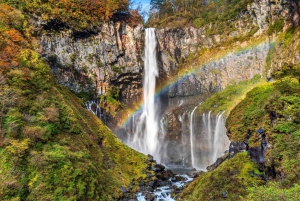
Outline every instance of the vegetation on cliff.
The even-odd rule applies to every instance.
[[[123,195],[120,186],[128,186],[132,180],[145,177],[144,169],[146,169],[145,156],[133,150],[121,143],[99,119],[84,108],[82,101],[75,96],[67,89],[57,84],[51,75],[49,66],[42,61],[36,51],[35,40],[30,34],[28,21],[20,11],[4,4],[0,4],[0,113],[0,200],[59,200],[113,200]]]
[[[164,0],[151,0],[151,6],[150,15],[148,23],[152,26],[160,26],[158,27],[167,26],[175,27],[177,26],[181,27],[189,24],[199,28],[210,23],[219,25],[218,28],[223,30],[227,25],[227,21],[236,18],[239,12],[246,10],[248,4],[254,0],[221,0],[213,1],[199,0],[201,1],[189,0],[163,1]]]
[[[74,31],[81,32],[85,32],[97,30],[97,26],[101,25],[105,21],[110,20],[117,13],[116,17],[120,17],[120,15],[125,14],[129,14],[129,8],[130,2],[127,0],[60,0],[46,0],[42,1],[36,0],[24,0],[20,1],[8,0],[0,0],[0,3],[6,3],[22,11],[38,22],[37,23],[42,25],[46,28],[51,29],[70,28]],[[134,14],[136,19],[141,20],[140,15],[136,12],[131,13]]]
[[[244,141],[248,132],[252,134],[249,140],[249,146],[254,147],[260,146],[260,136],[254,132],[261,127],[265,130],[268,147],[265,157],[266,174],[272,182],[266,187],[257,187],[254,192],[262,190],[272,197],[272,193],[275,191],[283,193],[290,191],[294,188],[299,188],[299,177],[298,175],[300,160],[298,151],[300,147],[299,139],[300,119],[300,84],[295,78],[285,77],[278,81],[265,85],[260,86],[252,90],[243,101],[232,110],[227,120],[227,127],[232,140]],[[251,190],[253,194],[249,195],[252,199],[260,197]],[[295,194],[294,200],[298,200],[299,195]]]
[[[299,153],[300,143],[299,134],[300,126],[300,67],[298,63],[294,64],[290,61],[299,51],[296,41],[299,41],[299,32],[298,28],[289,28],[278,36],[276,41],[271,48],[266,61],[267,65],[267,70],[272,69],[272,79],[268,78],[273,82],[257,82],[257,78],[250,81],[246,81],[242,82],[237,85],[229,86],[222,91],[214,95],[201,105],[200,111],[207,111],[211,107],[215,113],[221,110],[229,109],[230,112],[226,122],[227,131],[231,141],[245,142],[252,148],[260,148],[262,145],[262,135],[256,132],[259,128],[263,128],[266,138],[267,144],[267,148],[264,155],[263,169],[254,173],[249,170],[245,177],[257,177],[254,175],[261,175],[261,179],[252,184],[251,182],[244,186],[239,183],[236,176],[232,179],[232,175],[229,171],[225,172],[224,168],[234,167],[237,175],[255,159],[244,153],[236,156],[222,163],[219,167],[212,171],[202,175],[183,192],[180,198],[192,200],[199,196],[202,196],[202,200],[217,199],[222,197],[222,192],[225,191],[229,199],[251,200],[299,200],[299,173],[300,157]],[[236,161],[242,162],[239,166],[231,165]],[[253,81],[256,83],[252,87],[248,88]],[[283,62],[280,67],[276,64],[280,61]],[[244,96],[247,89],[252,89]],[[221,183],[228,178],[231,178],[227,182]],[[229,185],[236,186],[230,190]],[[239,102],[233,109],[236,100]],[[207,180],[211,182],[208,184],[204,183]],[[243,93],[242,87],[246,90]],[[264,180],[269,181],[264,184]],[[241,159],[242,155],[246,158]]]
[[[248,159],[246,152],[238,154],[233,158],[222,163],[216,170],[202,174],[197,180],[188,186],[179,197],[179,200],[187,200],[191,201],[206,200],[218,200],[222,198],[222,193],[225,192],[227,199],[232,200],[240,200],[243,196],[247,195],[247,187],[254,185],[260,185],[266,183],[257,176],[260,174],[256,164]]]
[[[251,80],[239,81],[241,82],[235,83],[233,82],[230,84],[223,90],[219,92],[214,94],[211,96],[200,105],[197,110],[198,113],[203,113],[211,111],[215,115],[220,112],[225,111],[226,116],[229,115],[230,111],[244,98],[247,92],[248,92],[256,86],[263,83],[264,79],[259,75],[255,75]]]

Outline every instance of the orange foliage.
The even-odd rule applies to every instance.
[[[103,21],[109,20],[116,12],[121,11],[128,11],[129,1],[127,0],[47,0],[43,1],[33,0],[23,0],[20,4],[20,8],[26,10],[26,12],[34,13],[36,16],[40,16],[44,21],[53,21],[58,22],[67,26],[75,30],[85,30],[94,27],[98,25]]]
[[[0,22],[1,27],[0,32],[0,71],[2,72],[6,69],[10,67],[14,67],[18,65],[18,56],[20,52],[20,49],[25,45],[26,45],[25,41],[21,33],[15,29],[10,27],[13,25],[17,25],[19,20],[20,16],[18,11],[9,6],[4,4],[0,4],[0,10],[1,24]],[[16,19],[11,18],[11,16],[16,16]]]
[[[5,30],[4,34],[8,35],[9,38],[14,42],[21,42],[23,39],[22,35],[18,31],[14,29],[11,29],[6,31]]]

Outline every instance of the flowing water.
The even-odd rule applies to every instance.
[[[194,148],[193,144],[194,146],[194,142],[195,140],[193,139],[194,133],[194,113],[197,108],[200,104],[196,106],[192,111],[190,117],[190,142],[191,158],[191,163],[192,167],[196,167],[195,162]]]
[[[158,71],[156,55],[156,45],[157,45],[155,33],[155,28],[147,28],[146,31],[145,51],[144,64],[144,74],[143,93],[144,103],[141,115],[136,120],[133,136],[128,140],[128,145],[137,150],[145,154],[150,154],[155,157],[156,161],[160,161],[160,156],[159,152],[160,148],[160,142],[158,132],[159,124],[157,108],[156,109],[157,104],[155,101],[155,95],[156,79],[158,76]]]
[[[179,174],[181,175],[176,175],[179,176],[185,179],[182,181],[174,181],[171,177],[169,180],[170,185],[158,187],[154,191],[153,193],[154,197],[154,201],[175,201],[175,199],[171,197],[173,190],[174,192],[174,187],[178,189],[182,189],[186,184],[191,182],[194,179],[192,178],[186,174]],[[140,193],[137,193],[137,197],[138,201],[146,201],[146,199],[142,192],[138,192]]]
[[[156,80],[158,76],[158,70],[156,54],[156,49],[157,43],[155,33],[155,29],[149,28],[145,30],[145,45],[144,68],[143,96],[144,100],[144,104],[140,113],[136,113],[132,118],[132,129],[130,129],[132,133],[128,135],[127,144],[133,148],[145,154],[149,154],[154,156],[155,160],[160,163],[182,165],[183,167],[194,168],[205,171],[206,167],[210,165],[228,149],[229,141],[226,135],[225,122],[223,115],[224,112],[220,113],[215,117],[210,113],[202,115],[202,119],[195,114],[196,109],[200,104],[193,108],[187,116],[187,110],[177,117],[181,124],[180,139],[175,142],[165,138],[168,133],[168,119],[165,115],[160,117],[158,103],[159,99],[155,97]],[[182,107],[183,100],[177,100],[178,107]],[[185,116],[190,117],[185,119]]]
[[[100,104],[100,100],[91,100],[85,103],[87,109],[97,116],[100,120],[102,118],[101,109],[99,105]]]
[[[215,116],[213,116],[210,111],[208,114],[202,114],[202,121],[198,122],[195,126],[191,120],[191,128],[192,126],[191,134],[196,126],[198,129],[197,134],[196,133],[197,138],[192,140],[191,150],[197,147],[197,155],[191,154],[192,159],[190,160],[195,162],[194,163],[193,167],[200,170],[206,170],[206,167],[212,164],[216,161],[218,157],[222,156],[229,146],[230,142],[226,134],[225,119],[223,116],[224,112],[220,112]]]
[[[126,141],[129,146],[145,154],[149,154],[153,156],[157,162],[165,164],[170,167],[174,164],[180,169],[184,168],[191,170],[195,169],[206,171],[206,167],[214,163],[218,157],[222,156],[229,146],[230,142],[226,136],[225,119],[223,116],[224,112],[218,114],[214,117],[211,112],[204,114],[200,117],[196,110],[200,104],[189,111],[184,111],[176,117],[173,115],[181,125],[179,133],[180,137],[176,136],[176,140],[172,139],[165,139],[169,131],[169,121],[168,117],[171,113],[161,115],[158,106],[159,99],[155,97],[156,80],[159,74],[157,65],[156,50],[157,43],[155,35],[155,29],[149,28],[145,30],[146,33],[144,65],[144,73],[143,92],[144,104],[142,110],[131,117],[130,129],[131,133]],[[173,182],[170,178],[170,185],[159,187],[152,192],[156,200],[172,201],[171,194],[175,186],[182,188],[184,184],[189,182],[193,179],[185,175],[186,179],[182,182]],[[85,106],[101,119],[101,110],[97,101],[89,101]],[[184,101],[178,99],[175,103],[169,102],[169,104],[175,108],[174,103],[178,107],[183,107]],[[144,194],[141,192],[137,194],[138,200],[145,200]],[[179,174],[183,176],[184,172]]]

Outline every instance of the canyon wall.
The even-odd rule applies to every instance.
[[[285,27],[299,24],[299,15],[297,5],[294,1],[280,1],[256,0],[247,6],[247,10],[241,11],[237,18],[227,22],[229,30],[218,30],[218,23],[212,23],[200,28],[190,26],[183,28],[158,28],[156,32],[158,43],[158,58],[160,69],[160,78],[163,82],[177,75],[179,70],[188,67],[183,64],[189,57],[197,52],[216,47],[221,47],[228,41],[232,41],[236,49],[240,48],[241,52],[229,52],[219,59],[212,61],[202,61],[206,64],[193,63],[189,64],[189,68],[195,69],[183,79],[179,79],[174,85],[169,87],[168,97],[183,96],[191,96],[221,90],[232,80],[238,81],[248,79],[257,74],[262,74],[265,69],[265,62],[270,42],[266,41],[255,47],[248,47],[247,42],[234,41],[233,39],[256,36],[266,32],[270,23],[279,19],[284,21]],[[84,35],[74,34],[70,31],[62,31],[58,33],[49,32],[42,34],[40,45],[41,54],[48,60],[51,65],[53,73],[59,82],[75,92],[90,92],[98,95],[105,94],[114,88],[119,89],[120,100],[127,105],[141,98],[143,66],[144,36],[142,24],[131,26],[124,22],[116,21],[104,23],[98,32]]]
[[[279,1],[257,0],[247,6],[247,10],[241,12],[237,18],[228,21],[228,30],[219,30],[218,24],[211,23],[207,26],[198,29],[190,26],[183,28],[165,28],[157,30],[160,67],[167,77],[175,76],[179,69],[188,67],[181,65],[194,53],[207,49],[217,47],[222,51],[222,46],[226,46],[226,42],[230,41],[237,52],[230,52],[216,60],[207,61],[203,61],[204,64],[197,64],[197,62],[189,64],[191,69],[195,69],[183,79],[179,79],[176,83],[169,88],[169,97],[182,96],[189,96],[222,90],[231,80],[239,81],[252,78],[256,74],[264,75],[265,69],[266,59],[269,49],[272,44],[272,37],[268,40],[264,41],[259,44],[249,46],[247,42],[240,42],[234,39],[244,39],[244,41],[251,41],[251,37],[267,33],[270,22],[282,21],[284,25],[284,29],[291,26],[297,26],[299,23],[299,10],[295,1]]]
[[[75,34],[68,30],[57,33],[50,32],[42,34],[40,42],[40,50],[43,56],[47,59],[51,66],[52,71],[58,82],[76,93],[86,92],[98,95],[104,95],[112,92],[117,93],[114,88],[119,89],[119,96],[122,101],[127,104],[135,102],[140,95],[142,86],[143,52],[143,26],[140,24],[133,27],[123,22],[118,21],[105,23],[99,28],[99,32],[85,35]]]
[[[178,72],[183,70],[188,72],[181,77],[177,76],[176,80],[167,90],[169,107],[164,116],[166,123],[166,138],[169,142],[166,146],[166,150],[171,153],[180,153],[181,149],[173,148],[182,146],[189,147],[189,127],[183,127],[182,122],[188,120],[190,113],[196,105],[204,100],[206,92],[214,92],[222,90],[230,83],[251,79],[254,75],[259,74],[268,79],[272,79],[272,72],[283,67],[285,65],[299,63],[299,41],[295,40],[292,46],[288,47],[284,45],[284,39],[278,43],[277,40],[278,32],[270,33],[271,24],[282,22],[283,30],[287,30],[288,28],[299,24],[299,10],[295,1],[261,1],[255,1],[247,7],[247,10],[241,13],[238,18],[229,22],[231,28],[224,34],[218,30],[217,25],[211,24],[205,27],[199,28],[190,27],[180,28],[170,28],[168,27],[157,30],[159,64],[163,75],[169,80],[176,76]],[[196,61],[196,58],[190,59],[191,55],[203,52],[203,55],[206,50],[216,48],[221,51],[225,50],[229,40],[234,50],[229,51],[215,59],[209,59],[205,61]],[[265,39],[253,43],[252,39],[261,38],[268,34],[270,36]],[[197,129],[198,134],[204,128],[200,125]],[[181,65],[187,61],[188,65]],[[216,57],[212,53],[211,58]]]
[[[283,1],[255,0],[245,10],[240,12],[236,18],[226,22],[228,29],[220,29],[217,23],[209,23],[205,26],[200,28],[189,26],[182,28],[163,27],[155,29],[158,42],[158,51],[157,55],[160,75],[158,79],[159,85],[164,86],[172,80],[172,84],[167,87],[163,95],[164,107],[171,105],[179,105],[186,101],[181,99],[192,98],[210,92],[215,92],[223,89],[230,83],[252,78],[256,73],[271,79],[271,72],[275,69],[282,67],[286,61],[298,62],[299,55],[289,56],[290,52],[281,55],[280,44],[274,44],[277,33],[272,33],[268,38],[255,43],[252,38],[262,35],[267,35],[270,25],[280,21],[283,25],[284,30],[291,26],[299,25],[299,10],[295,1]],[[116,97],[124,104],[128,106],[139,102],[142,98],[143,63],[144,47],[144,27],[140,24],[133,26],[121,21],[105,22],[100,28],[98,32],[79,34],[68,30],[57,32],[45,31],[42,35],[40,41],[40,53],[50,64],[52,71],[58,82],[77,93],[86,93],[100,95],[112,95]],[[216,58],[214,54],[209,55],[202,61],[196,58],[213,48],[225,53]],[[278,57],[272,60],[271,64],[266,64],[270,48],[277,52]],[[120,123],[117,119],[121,119],[117,111],[117,116],[111,119],[113,125]],[[174,118],[174,125],[180,125],[178,118]],[[282,51],[288,51],[292,48],[297,48],[297,44],[290,48]],[[191,105],[195,105],[197,101],[193,101]],[[162,107],[162,113],[166,109]]]

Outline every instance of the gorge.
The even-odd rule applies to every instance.
[[[144,23],[138,10],[134,10],[128,0],[112,1],[33,0],[15,1],[2,0],[0,6],[0,200],[122,200],[126,201],[141,200],[279,200],[299,200],[300,127],[300,57],[299,0],[249,0],[185,1],[153,0],[149,20]]]

